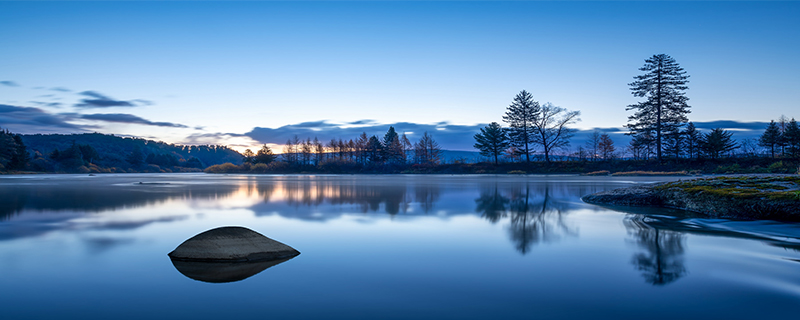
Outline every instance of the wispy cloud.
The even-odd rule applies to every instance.
[[[0,85],[8,86],[13,87],[18,87],[19,85],[19,84],[13,81],[0,81]]]
[[[93,91],[83,91],[78,94],[89,97],[88,99],[84,99],[80,100],[80,103],[74,105],[75,107],[82,108],[97,108],[120,107],[134,107],[138,105],[147,105],[152,104],[148,101],[144,100],[133,100],[129,101],[121,100],[116,100],[112,98],[97,92]],[[148,103],[142,103],[141,101],[144,101]]]
[[[145,125],[165,127],[184,128],[188,128],[188,126],[181,124],[169,122],[156,122],[152,121],[130,114],[116,113],[111,114],[90,114],[78,115],[79,118],[87,120],[103,121],[108,122],[125,123]]]
[[[49,89],[50,90],[60,92],[72,92],[72,90],[62,87],[54,87]]]
[[[17,133],[64,132],[82,132],[91,127],[78,125],[70,123],[63,117],[59,115],[55,115],[38,108],[32,107],[23,107],[10,105],[0,104],[0,123],[5,128]]]

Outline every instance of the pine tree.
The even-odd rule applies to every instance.
[[[626,110],[636,110],[635,114],[629,117],[629,123],[625,126],[631,130],[629,134],[635,135],[650,131],[654,134],[657,158],[660,162],[662,158],[662,142],[665,134],[675,132],[689,119],[685,116],[691,111],[684,92],[687,88],[688,76],[682,67],[671,57],[665,54],[657,54],[645,60],[645,65],[638,70],[646,72],[635,77],[635,81],[629,84],[632,94],[637,97],[645,97],[645,101],[628,106]]]
[[[384,148],[384,158],[388,161],[394,163],[402,163],[405,158],[403,146],[400,140],[399,136],[392,125],[384,136],[383,142]]]
[[[759,145],[766,148],[770,148],[772,158],[775,158],[776,149],[779,145],[782,139],[782,135],[780,129],[775,121],[771,120],[765,131],[759,138]]]
[[[784,139],[786,142],[788,152],[791,157],[796,158],[800,158],[800,127],[797,122],[793,117],[788,124],[785,131],[784,135]]]
[[[694,159],[697,155],[698,145],[700,137],[700,133],[696,129],[695,125],[690,121],[683,132],[685,139],[684,143],[685,143],[686,150],[690,159]]]
[[[501,127],[498,123],[493,122],[484,128],[480,128],[480,133],[474,135],[476,142],[473,146],[480,151],[480,154],[487,157],[493,157],[496,166],[498,163],[498,157],[503,154],[504,150],[509,147],[509,140],[505,129]]]
[[[732,132],[719,128],[715,128],[710,132],[703,135],[700,140],[700,147],[704,154],[714,159],[721,157],[725,153],[732,151],[737,147],[737,144],[732,137]]]
[[[262,147],[255,155],[252,159],[252,163],[254,164],[261,163],[268,164],[272,162],[276,159],[276,155],[272,152],[271,148],[265,144]]]
[[[538,120],[538,117],[541,112],[541,108],[538,102],[534,100],[531,94],[524,90],[515,96],[513,102],[507,109],[506,113],[503,117],[503,121],[508,123],[510,127],[508,133],[510,139],[511,145],[526,155],[526,162],[530,162],[530,155],[533,151],[531,146],[534,142],[534,121]]]

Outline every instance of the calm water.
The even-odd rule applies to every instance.
[[[606,208],[582,203],[579,196],[607,189],[667,179],[552,176],[257,176],[189,174],[131,175],[58,175],[0,176],[0,319],[207,319],[225,317],[288,319],[473,319],[503,318],[530,319],[594,318],[619,319],[796,319],[800,308],[800,224],[702,219],[667,209]],[[243,225],[296,248],[303,254],[237,282],[209,283],[191,279],[177,270],[166,254],[186,239],[202,231],[224,225]]]

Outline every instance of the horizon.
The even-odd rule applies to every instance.
[[[414,141],[426,130],[447,150],[472,151],[472,135],[490,122],[499,122],[514,94],[524,89],[533,93],[535,100],[582,112],[581,121],[573,126],[585,133],[599,128],[625,142],[626,106],[637,102],[628,87],[647,57],[661,52],[673,56],[689,75],[690,121],[697,123],[727,123],[740,137],[750,138],[768,122],[797,109],[800,63],[793,58],[800,46],[791,40],[800,28],[798,3],[609,3],[603,2],[447,3],[22,3],[0,2],[0,28],[13,31],[0,35],[4,47],[0,81],[0,126],[16,133],[102,133],[136,137],[178,144],[222,144],[241,152],[267,143],[279,154],[281,144],[296,133],[300,138],[355,138],[352,132],[381,136],[391,125]],[[653,11],[660,12],[649,25],[642,14]],[[573,148],[584,144],[579,135],[573,138]],[[662,40],[648,38],[648,34],[667,34]]]

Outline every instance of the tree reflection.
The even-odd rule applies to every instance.
[[[506,216],[507,206],[510,200],[502,195],[498,190],[496,183],[493,188],[488,188],[488,190],[482,190],[480,197],[475,200],[476,204],[476,212],[480,213],[483,218],[494,224]]]
[[[626,218],[624,224],[635,242],[643,251],[633,254],[632,263],[641,273],[647,283],[660,286],[676,281],[687,273],[683,259],[685,235],[679,232],[661,229],[647,224],[642,215],[637,215]]]
[[[554,196],[549,184],[527,184],[523,186],[515,185],[502,191],[496,186],[484,189],[476,200],[476,211],[481,213],[482,217],[494,223],[508,216],[510,223],[508,227],[509,236],[517,251],[524,255],[528,253],[533,245],[556,240],[563,236],[577,236],[577,229],[568,226],[564,218],[568,208],[568,203]]]

